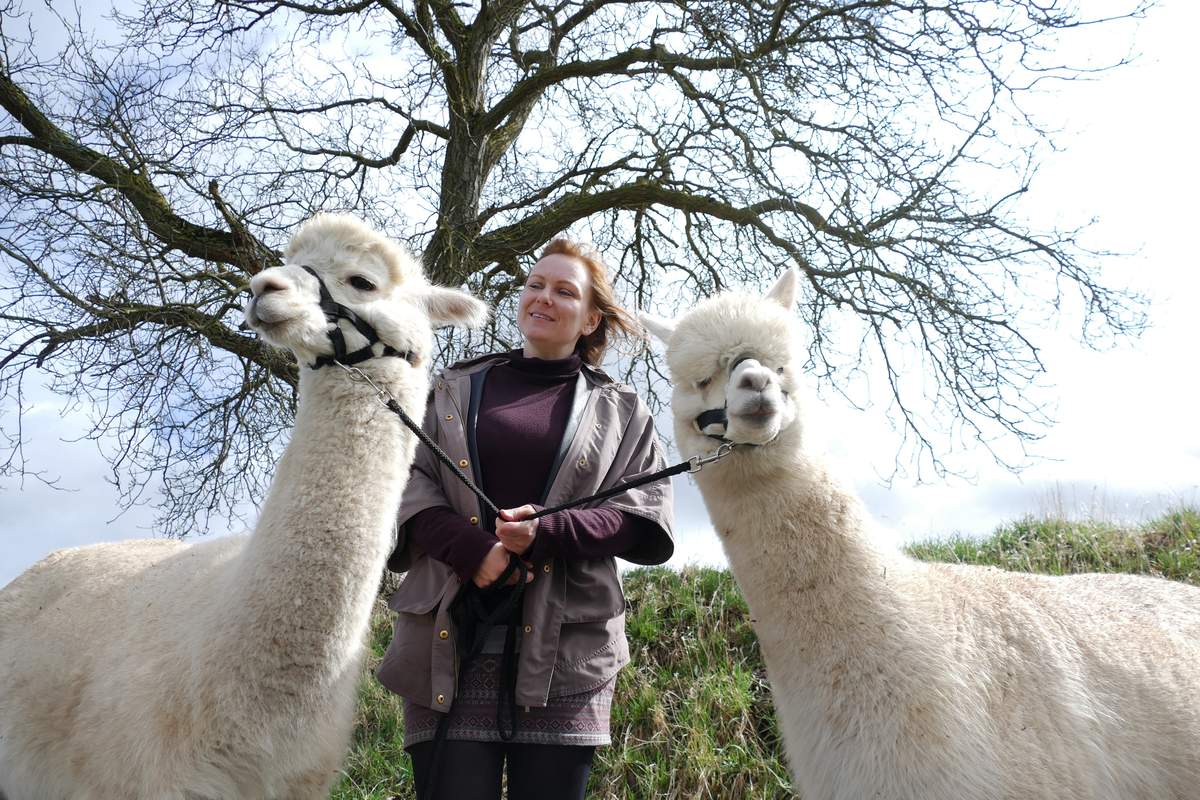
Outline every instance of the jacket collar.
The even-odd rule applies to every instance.
[[[497,364],[507,363],[513,357],[511,352],[489,354],[468,360],[457,362],[444,370],[442,375],[445,380],[452,381],[466,377]],[[601,369],[584,362],[581,366],[581,373],[586,375],[590,383],[601,386],[614,383],[613,379]]]

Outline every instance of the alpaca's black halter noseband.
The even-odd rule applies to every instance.
[[[327,320],[332,326],[328,334],[331,343],[334,349],[333,355],[319,356],[311,366],[313,370],[336,363],[348,366],[360,363],[375,357],[401,357],[415,367],[418,358],[412,351],[399,351],[385,343],[382,352],[375,353],[374,345],[382,340],[373,327],[350,308],[334,300],[321,276],[308,265],[300,266],[317,280],[320,294],[320,307]],[[344,335],[338,323],[343,320],[349,322],[367,341],[367,345],[348,353]]]
[[[705,410],[695,418],[694,423],[700,433],[723,443],[732,442],[723,435],[728,428],[727,400],[722,407]],[[754,357],[748,353],[743,353],[731,362],[728,373],[731,378],[739,364]],[[706,432],[707,427],[715,424],[722,425],[722,432],[719,434]]]

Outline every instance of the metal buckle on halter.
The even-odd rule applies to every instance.
[[[717,450],[705,456],[694,456],[688,459],[689,467],[688,474],[699,472],[705,465],[713,463],[723,458],[732,452],[737,443],[731,442],[727,442],[720,445]]]
[[[386,405],[391,401],[395,400],[391,393],[377,385],[366,373],[354,366],[348,366],[338,361],[332,361],[332,363],[342,369],[350,375],[351,379],[360,382],[364,382],[377,393],[378,399]]]

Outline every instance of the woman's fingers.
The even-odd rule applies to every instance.
[[[525,519],[535,513],[536,509],[533,505],[527,504],[514,509],[504,509],[500,511],[501,517],[507,521],[517,521]]]

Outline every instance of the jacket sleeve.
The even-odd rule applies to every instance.
[[[396,541],[387,563],[388,568],[394,572],[406,572],[421,553],[433,554],[421,542],[428,546],[436,533],[451,539],[476,535],[491,538],[490,534],[461,519],[462,524],[440,530],[427,524],[419,526],[424,536],[413,537],[415,517],[427,510],[442,507],[446,513],[453,513],[451,504],[443,490],[441,465],[428,447],[418,443],[413,462],[397,514]],[[422,429],[435,441],[439,440],[436,410],[432,395],[426,406]],[[463,553],[473,549],[463,541]],[[475,549],[479,549],[481,542],[477,539]]]
[[[472,524],[451,508],[443,506],[424,509],[404,523],[408,541],[431,557],[450,566],[463,584],[471,580],[479,568],[480,564],[497,541],[495,536]]]
[[[641,542],[653,539],[659,535],[656,523],[642,517],[606,507],[570,509],[553,513],[541,518],[528,558],[536,564],[555,556],[568,559],[584,559],[622,556],[636,549]]]
[[[604,501],[594,510],[613,510],[622,512],[622,517],[634,517],[637,521],[622,519],[617,524],[621,536],[629,538],[629,545],[615,555],[633,563],[647,565],[664,563],[674,553],[672,488],[669,478],[630,489]],[[601,484],[601,491],[661,469],[666,466],[663,450],[654,427],[652,416],[642,400],[635,394],[629,392],[621,394],[622,416],[626,421],[619,444]]]

